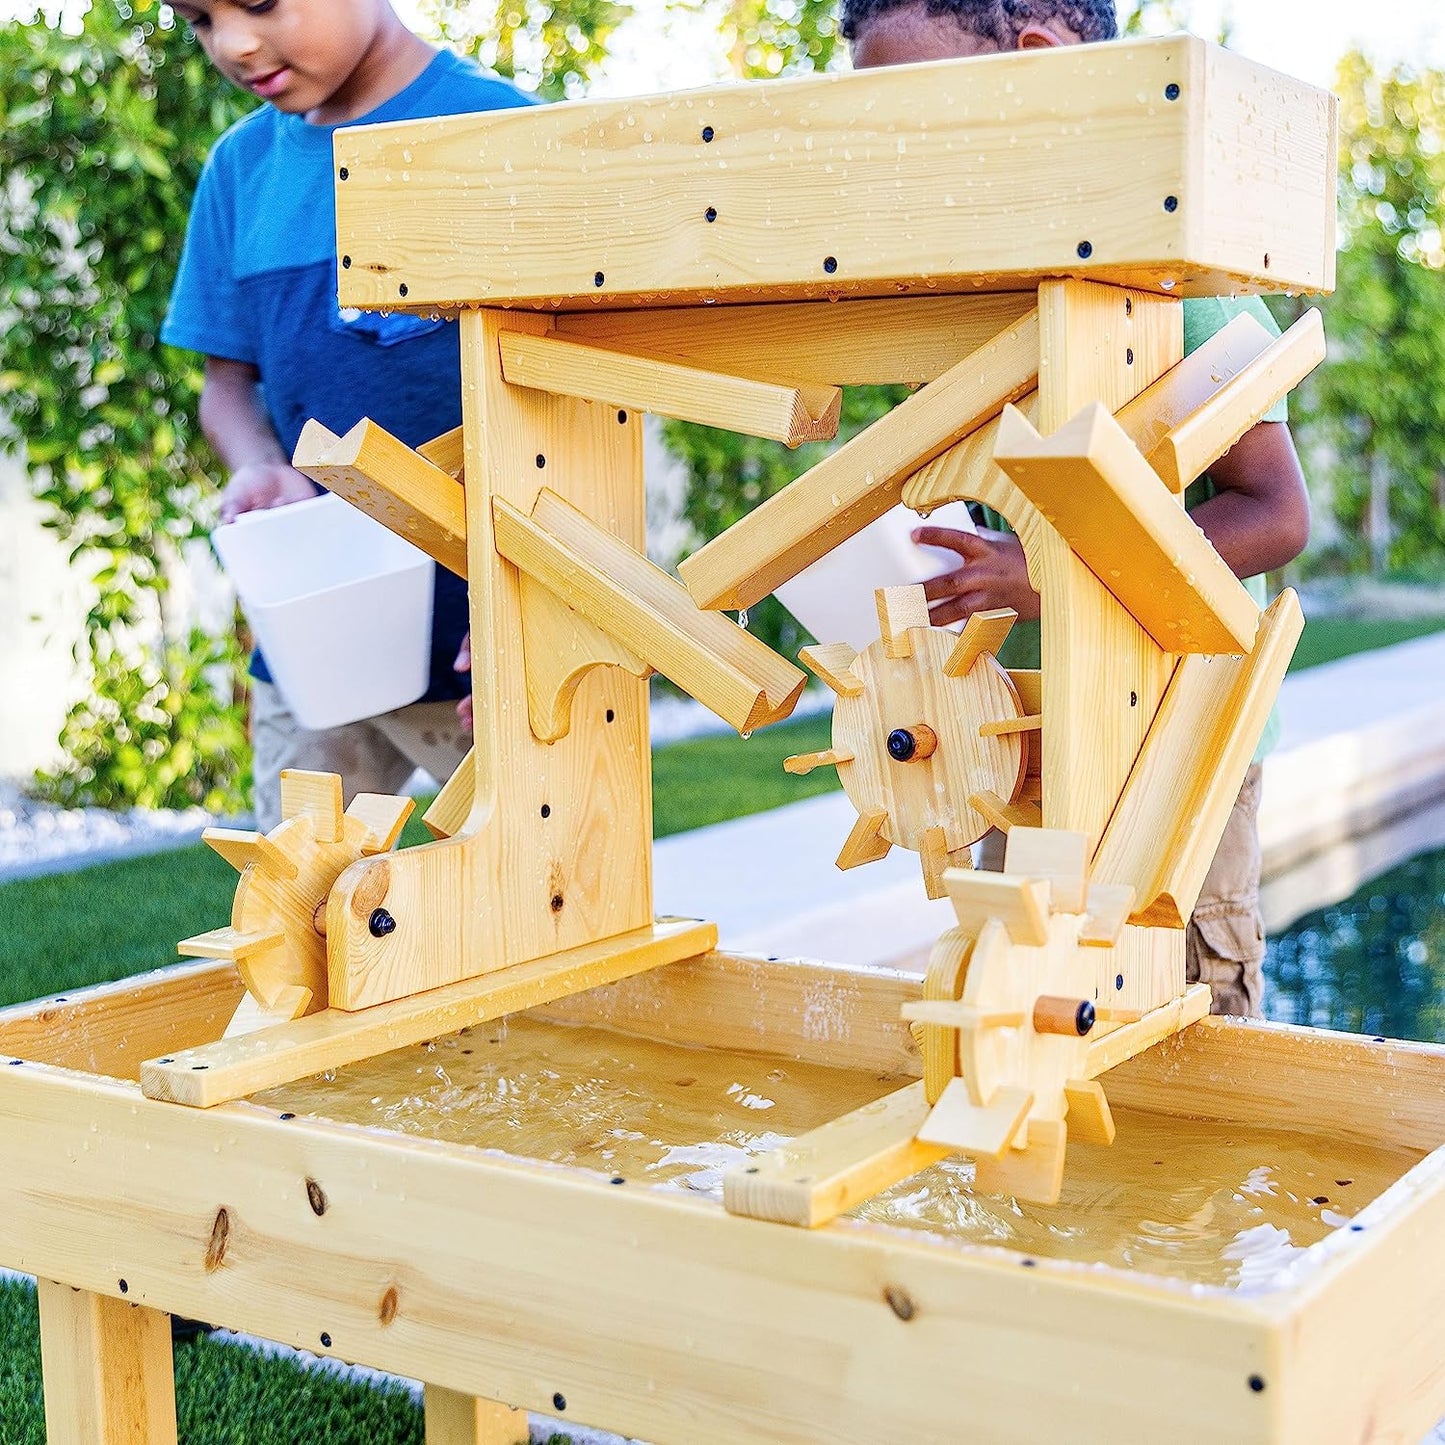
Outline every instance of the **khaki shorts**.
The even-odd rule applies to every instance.
[[[1262,769],[1256,764],[1249,771],[1235,804],[1186,931],[1186,975],[1188,983],[1206,982],[1213,991],[1213,1014],[1262,1018],[1265,935],[1260,904],[1261,855],[1257,825]],[[1003,871],[1006,836],[996,831],[987,835],[978,848],[977,867],[991,871]]]
[[[1186,977],[1190,983],[1203,982],[1211,985],[1214,1014],[1262,1018],[1265,933],[1260,905],[1261,854],[1257,823],[1261,789],[1261,768],[1256,763],[1247,774],[1186,931]]]
[[[341,775],[347,801],[358,793],[397,794],[419,766],[441,786],[450,778],[472,745],[472,733],[458,720],[455,702],[418,703],[371,719],[321,731],[306,730],[296,720],[273,685],[252,678],[252,720],[257,828],[268,832],[280,823],[280,772],[285,769],[331,772]]]

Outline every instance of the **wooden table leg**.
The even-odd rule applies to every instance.
[[[41,1279],[38,1284],[47,1439],[50,1445],[173,1445],[177,1438],[171,1332],[168,1314]]]
[[[525,1445],[529,1437],[528,1416],[526,1411],[426,1384],[424,1392],[426,1445]]]

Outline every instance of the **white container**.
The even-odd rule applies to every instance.
[[[859,652],[879,639],[879,623],[874,593],[877,588],[919,583],[963,565],[962,559],[950,551],[921,546],[912,541],[912,530],[925,525],[977,532],[965,503],[953,503],[931,512],[927,523],[907,507],[897,506],[777,589],[775,595],[795,618],[821,643],[847,643]]]
[[[246,514],[214,531],[213,540],[275,683],[297,720],[308,729],[330,728],[388,712],[418,700],[429,684],[434,564],[428,556],[339,497],[327,493],[311,500]]]

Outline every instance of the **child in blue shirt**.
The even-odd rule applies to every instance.
[[[289,465],[301,428],[313,417],[340,434],[367,416],[413,447],[461,424],[458,338],[454,323],[404,315],[340,312],[337,302],[332,134],[337,125],[375,123],[520,106],[531,102],[516,88],[411,33],[385,0],[174,0],[174,7],[222,75],[267,101],[219,139],[201,176],[162,340],[206,356],[199,422],[230,476],[221,499],[222,519],[314,497],[318,488]],[[380,718],[318,733],[301,729],[272,683],[259,653],[252,661],[257,825],[268,830],[279,821],[279,773],[284,767],[340,772],[350,792],[396,792],[418,764],[445,782],[470,745],[470,730],[456,713],[469,688],[454,666],[467,628],[466,582],[437,568],[430,686],[420,703]]]
[[[1118,35],[1114,0],[841,0],[841,28],[859,69],[1109,40]],[[1282,404],[1233,448],[1189,494],[1190,515],[1261,604],[1265,601],[1263,574],[1294,561],[1309,540],[1309,504],[1304,479]],[[1273,741],[1273,721],[1242,789],[1186,933],[1188,980],[1212,985],[1215,1013],[1255,1016],[1262,1014],[1264,931],[1259,905],[1260,859],[1257,824],[1261,757]],[[915,541],[955,552],[962,565],[926,584],[932,622],[940,626],[989,609],[1012,608],[1023,619],[1038,619],[1041,604],[1029,581],[1022,544],[1010,533],[983,529],[979,535],[935,527],[919,527]],[[1278,334],[1272,319],[1259,300],[1235,303],[1209,299],[1184,302],[1186,351],[1194,350],[1245,308]]]

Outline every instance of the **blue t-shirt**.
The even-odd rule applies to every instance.
[[[338,310],[332,127],[315,125],[266,104],[229,129],[210,152],[194,199],[178,274],[160,338],[171,345],[253,365],[259,370],[265,405],[284,451],[291,455],[308,418],[341,435],[367,416],[411,447],[461,425],[459,347],[456,323],[408,315]],[[520,90],[445,50],[406,89],[352,124],[370,124],[523,106],[533,102]],[[466,582],[439,565],[436,570],[431,677],[425,700],[459,699],[470,684],[451,667],[468,624]],[[270,680],[259,654],[253,660],[252,675]]]

